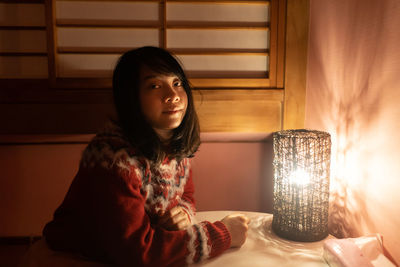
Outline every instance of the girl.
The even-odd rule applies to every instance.
[[[174,57],[165,50],[154,47],[144,47],[126,52],[119,60],[113,74],[113,93],[118,119],[110,124],[92,140],[83,153],[79,170],[61,206],[55,211],[54,219],[45,226],[43,234],[49,247],[55,250],[75,252],[87,257],[109,263],[125,266],[181,266],[217,256],[230,247],[240,247],[245,241],[248,221],[246,217],[238,215],[228,216],[214,223],[206,222],[195,223],[193,216],[195,212],[193,195],[194,191],[189,158],[193,156],[200,144],[198,119],[195,111],[190,87],[187,79],[181,67]]]

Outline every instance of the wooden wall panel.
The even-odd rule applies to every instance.
[[[210,90],[208,91],[194,91],[195,103],[199,118],[202,132],[272,132],[281,129],[283,90],[272,91],[264,90],[232,90],[220,92],[222,90]]]
[[[105,122],[113,113],[113,108],[111,104],[81,104],[61,103],[43,104],[0,104],[0,120],[2,123],[0,130],[0,134],[83,134],[95,133],[103,127]]]
[[[289,0],[287,8],[288,15],[287,16],[286,52],[285,81],[285,90],[284,123],[283,128],[287,129],[304,128],[305,110],[306,84],[307,59],[309,15],[309,0]]]
[[[236,90],[197,90],[193,91],[196,109],[200,120],[201,132],[272,132],[281,129],[283,96],[283,90]],[[4,103],[0,105],[0,120],[2,124],[0,134],[94,134],[101,128],[108,119],[114,116],[111,92],[104,94],[99,94],[99,103],[73,103],[73,98],[67,99],[63,102],[57,103],[31,103],[11,104]]]

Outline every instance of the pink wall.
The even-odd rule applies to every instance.
[[[85,148],[86,144],[43,144],[39,143],[26,145],[0,145],[0,236],[35,236],[40,235],[44,224],[50,220],[54,211],[62,201],[77,170],[82,150]],[[259,140],[265,137],[255,134],[244,137],[247,141],[255,136],[257,140],[243,143],[243,136],[234,135],[226,140],[226,134],[219,136],[214,134],[212,138],[206,137],[198,152],[193,160],[193,174],[196,190],[195,195],[198,210],[227,210],[272,211],[272,192],[271,163],[271,143]],[[56,142],[73,141],[77,137],[69,136],[63,136]],[[31,136],[24,142],[38,142],[44,138]],[[85,136],[77,139],[87,140],[89,138]],[[53,136],[49,138],[54,141],[57,137]]]
[[[226,142],[222,143],[203,143],[199,152],[193,161],[193,174],[196,192],[195,193],[198,210],[235,210],[272,212],[273,185],[272,172],[272,146],[270,142]]]
[[[0,212],[1,216],[0,223],[0,236],[35,236],[40,235],[45,222],[50,220],[55,209],[62,201],[75,173],[77,172],[81,152],[86,145],[74,145],[70,144],[66,145],[39,145],[24,145],[0,146]]]
[[[399,103],[400,95],[400,2],[396,0],[349,0],[343,1],[321,0],[311,0],[310,25],[306,110],[306,127],[311,128],[324,129],[330,132],[333,138],[332,169],[332,189],[331,230],[339,236],[355,236],[378,232],[383,234],[385,246],[399,264],[400,262],[400,196],[398,191],[400,187],[400,111]]]

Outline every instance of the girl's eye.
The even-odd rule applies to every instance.
[[[180,81],[175,81],[174,84],[175,87],[181,87],[182,86],[182,82]]]
[[[151,87],[153,89],[159,89],[160,87],[160,85],[156,84],[151,84],[150,88]]]

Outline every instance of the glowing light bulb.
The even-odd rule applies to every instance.
[[[301,169],[298,169],[292,173],[289,178],[290,183],[293,184],[300,186],[304,186],[310,183],[310,176],[305,170]]]

